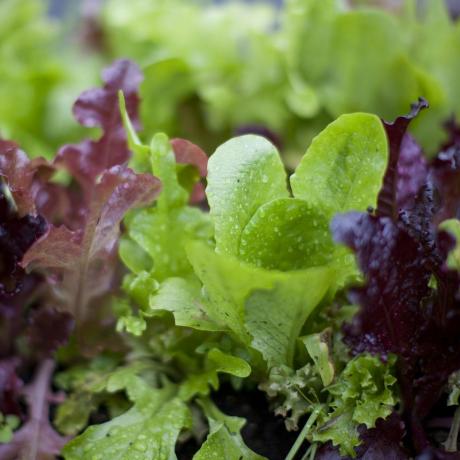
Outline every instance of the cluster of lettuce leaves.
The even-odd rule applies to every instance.
[[[110,0],[101,3],[101,9],[71,7],[72,17],[52,21],[47,14],[48,0],[3,0],[0,12],[0,56],[5,64],[1,69],[0,92],[3,103],[0,112],[0,132],[3,138],[19,139],[29,155],[51,157],[54,148],[83,134],[71,122],[67,108],[84,87],[95,84],[100,63],[120,57],[128,57],[139,63],[147,77],[140,90],[143,101],[141,108],[146,138],[160,130],[175,136],[186,137],[210,151],[237,132],[269,132],[293,165],[310,140],[329,123],[342,114],[358,111],[374,113],[386,119],[393,119],[421,94],[430,101],[431,111],[411,128],[420,142],[432,154],[442,136],[441,123],[453,113],[460,115],[458,84],[459,24],[451,18],[443,0],[420,2],[405,0],[400,8],[389,11],[376,7],[372,0],[287,0],[280,9],[270,2],[191,0],[124,1]],[[83,41],[93,47],[90,53],[82,53]]]
[[[141,92],[144,103],[141,109],[147,133],[152,134],[160,129],[173,135],[184,136],[211,150],[236,132],[255,132],[269,130],[289,155],[297,159],[310,139],[341,114],[359,111],[374,113],[386,119],[392,119],[406,111],[409,104],[422,95],[430,101],[431,111],[411,127],[420,143],[433,154],[443,134],[440,125],[453,113],[460,115],[460,96],[457,83],[460,34],[459,24],[451,19],[444,0],[421,2],[406,0],[391,11],[376,7],[376,1],[314,0],[286,0],[280,9],[269,2],[214,2],[203,0],[163,0],[154,2],[109,0],[102,9],[101,20],[108,52],[113,56],[127,56],[140,63],[147,74]]]
[[[245,419],[224,412],[215,397],[221,391],[264,393],[271,410],[285,420],[286,429],[299,433],[285,459],[458,458],[460,363],[459,249],[455,242],[460,233],[460,130],[452,125],[449,141],[435,158],[429,161],[407,129],[427,104],[422,98],[409,114],[388,123],[366,112],[340,116],[315,137],[293,174],[289,178],[276,148],[267,138],[249,134],[222,143],[209,159],[201,148],[189,141],[157,133],[147,145],[138,138],[139,87],[143,77],[137,65],[121,59],[103,71],[103,86],[83,92],[72,110],[81,126],[100,129],[100,137],[62,146],[53,161],[28,158],[13,141],[0,140],[0,251],[0,457],[5,460],[80,459],[169,460],[178,456],[186,443],[196,443],[193,460],[274,458],[272,452],[257,452],[244,434]]]
[[[206,0],[163,0],[154,2],[110,0],[90,14],[71,9],[72,17],[56,20],[47,17],[46,0],[5,0],[2,4],[0,25],[2,74],[0,132],[4,138],[19,139],[29,155],[52,157],[52,150],[66,141],[77,139],[83,133],[74,126],[66,108],[83,88],[95,83],[101,62],[125,55],[141,65],[147,78],[141,87],[141,112],[145,130],[149,137],[159,130],[190,139],[210,151],[237,132],[269,133],[292,165],[299,160],[299,154],[316,134],[341,114],[359,111],[374,113],[386,119],[393,119],[421,94],[431,102],[431,112],[413,124],[412,131],[429,153],[434,153],[442,134],[439,125],[452,114],[460,115],[457,79],[460,38],[458,23],[452,20],[443,0],[424,2],[405,0],[400,8],[390,11],[375,7],[373,1],[311,0],[289,0],[280,8],[266,2],[214,2]],[[93,46],[92,53],[82,53],[82,42]],[[76,60],[85,64],[75,67]]]

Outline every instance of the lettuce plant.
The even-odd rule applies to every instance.
[[[287,174],[277,148],[267,138],[250,134],[227,140],[208,158],[199,145],[158,132],[147,145],[138,136],[138,88],[143,76],[133,62],[118,59],[102,73],[103,86],[83,92],[72,108],[81,125],[100,128],[100,137],[62,146],[52,163],[41,158],[30,160],[13,141],[0,141],[0,243],[2,250],[0,277],[0,458],[73,459],[168,460],[173,458],[284,459],[458,458],[459,392],[458,288],[459,144],[455,128],[439,154],[429,161],[407,128],[428,104],[421,98],[409,114],[389,123],[367,112],[341,115],[315,137],[292,175]],[[275,452],[254,443],[239,409],[244,394],[264,396],[263,404],[286,424],[274,433],[291,441]],[[237,396],[230,407],[222,402],[231,393]]]
[[[390,371],[375,358],[360,357],[355,364],[368,375],[370,387],[362,390],[353,386],[354,372],[347,367],[333,387],[330,376],[325,382],[331,397],[323,397],[324,359],[333,361],[328,345],[308,335],[314,331],[303,327],[321,303],[330,301],[347,280],[357,278],[356,268],[347,250],[333,243],[328,227],[330,216],[347,209],[364,209],[375,204],[386,166],[387,142],[383,126],[376,116],[364,114],[342,116],[315,139],[291,180],[292,197],[287,187],[286,174],[276,148],[264,138],[248,135],[233,139],[219,147],[209,161],[206,193],[210,214],[189,205],[190,196],[180,182],[181,172],[176,162],[175,145],[163,134],[155,135],[149,147],[138,140],[127,115],[125,121],[134,155],[132,162],[142,171],[149,169],[162,181],[163,188],[154,207],[132,212],[126,221],[127,232],[121,247],[121,257],[132,272],[123,281],[129,305],[121,299],[119,326],[134,335],[133,349],[143,348],[143,364],[133,361],[122,371],[123,379],[116,383],[112,375],[98,391],[110,393],[124,389],[134,405],[129,411],[102,425],[91,427],[63,450],[65,458],[77,458],[85,452],[96,456],[108,451],[123,458],[169,458],[181,430],[194,428],[192,408],[198,407],[200,419],[206,418],[210,430],[195,458],[223,455],[230,448],[232,458],[261,458],[244,445],[239,433],[242,425],[221,414],[210,397],[210,390],[219,388],[221,374],[230,376],[236,384],[253,385],[266,380],[265,386],[273,391],[276,369],[295,370],[296,346],[300,337],[306,335],[302,360],[315,359],[300,379],[308,378],[306,391],[314,394],[315,402],[304,405],[301,415],[311,413],[323,427],[338,417],[336,412],[329,413],[329,407],[348,415],[334,430],[323,430],[312,439],[320,441],[332,439],[349,452],[359,442],[357,428],[362,422],[372,428],[377,418],[389,415],[397,399],[393,376],[379,378]],[[157,327],[159,336],[178,335],[171,346],[158,350],[150,335]],[[350,388],[348,397],[343,395],[342,385]],[[365,421],[352,412],[366,414]],[[162,436],[165,442],[159,443],[155,434]],[[350,433],[354,433],[351,441],[345,442]],[[362,180],[354,181],[357,171]],[[165,370],[155,369],[160,362]]]
[[[140,77],[139,69],[128,61],[116,61],[104,74],[106,87],[85,92],[74,107],[77,118],[91,124],[96,119],[105,128],[100,142],[87,141],[78,146],[66,146],[52,163],[40,158],[29,160],[16,144],[2,140],[0,170],[2,179],[1,200],[1,235],[2,257],[0,305],[1,313],[0,408],[7,422],[9,443],[0,444],[0,457],[7,459],[24,458],[49,459],[58,454],[67,439],[58,434],[49,422],[50,405],[61,400],[51,389],[53,370],[56,364],[52,357],[57,349],[68,341],[71,334],[76,345],[68,351],[66,358],[70,361],[83,354],[93,354],[110,347],[110,333],[100,342],[100,335],[110,327],[110,318],[104,317],[104,300],[116,286],[117,268],[116,252],[120,221],[128,208],[146,203],[155,198],[160,183],[154,177],[135,173],[126,167],[127,149],[118,108],[117,91],[121,89],[134,96],[131,114],[135,116],[135,89]],[[17,431],[11,433],[11,415],[23,422]],[[97,148],[99,152],[109,139],[111,143],[103,158],[93,152]],[[68,186],[55,179],[58,172],[68,175]],[[66,163],[64,153],[73,148],[72,160]],[[25,376],[36,373],[35,379],[30,383]]]

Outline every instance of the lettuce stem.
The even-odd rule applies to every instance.
[[[312,426],[316,420],[320,413],[322,409],[322,405],[319,405],[314,409],[296,440],[285,459],[286,460],[293,460],[295,456],[300,448]]]
[[[445,447],[446,451],[451,452],[457,452],[457,443],[458,435],[460,427],[460,407],[458,407],[455,412],[449,434],[445,442]]]

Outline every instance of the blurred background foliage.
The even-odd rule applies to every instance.
[[[141,87],[143,136],[147,138],[157,131],[166,131],[169,135],[185,137],[201,145],[210,153],[221,142],[236,133],[252,131],[266,133],[279,143],[289,163],[294,164],[307,147],[312,137],[337,116],[345,112],[366,111],[390,119],[407,112],[410,103],[422,96],[430,101],[431,108],[412,129],[429,154],[435,151],[444,136],[440,126],[452,116],[460,117],[460,24],[456,21],[458,2],[451,0],[298,0],[272,1],[127,0],[87,0],[80,2],[32,0],[1,0],[0,5],[0,136],[17,140],[31,156],[42,155],[50,157],[59,145],[78,138],[79,128],[71,116],[71,104],[82,89],[98,84],[100,68],[118,56],[132,58],[143,68],[145,80]]]

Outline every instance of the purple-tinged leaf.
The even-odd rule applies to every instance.
[[[18,360],[14,358],[0,360],[0,413],[7,414],[19,415],[22,413],[19,402],[20,394],[22,387],[22,382],[15,372],[18,365]]]
[[[207,173],[207,168],[208,158],[204,151],[200,147],[193,143],[185,139],[179,138],[175,138],[170,141],[176,158],[176,162],[183,164],[188,164],[196,167],[200,173],[200,177],[206,177]]]
[[[21,217],[18,216],[12,204],[5,194],[1,183],[0,186],[0,295],[11,294],[18,292],[20,285],[20,281],[24,274],[22,269],[19,264],[24,254],[34,242],[45,233],[47,226],[45,220],[39,215],[27,214]]]
[[[72,183],[67,186],[50,182],[48,182],[41,187],[35,199],[36,207],[39,213],[50,223],[54,225],[64,225],[71,229],[77,229],[83,225],[86,211],[85,203],[82,196],[82,192],[76,184]]]
[[[428,165],[421,148],[410,134],[406,134],[403,138],[400,150],[400,155],[397,167],[397,188],[396,193],[398,209],[409,209],[413,203],[413,199],[427,180],[428,172]]]
[[[356,253],[359,266],[367,278],[364,286],[353,289],[350,293],[351,300],[362,308],[347,328],[346,341],[355,354],[366,351],[385,355],[391,352],[404,356],[411,352],[412,341],[416,339],[420,325],[419,309],[421,300],[429,294],[430,271],[425,267],[423,255],[419,252],[419,245],[403,228],[388,217],[381,217],[360,213],[349,213],[336,216],[333,220],[331,226],[336,241],[346,244]]]
[[[26,399],[28,406],[28,416],[26,422],[15,432],[12,440],[7,444],[0,444],[0,459],[5,460],[29,459],[32,460],[55,460],[68,439],[59,435],[50,424],[49,416],[50,403],[56,402],[56,396],[51,393],[51,378],[54,368],[53,360],[47,359],[40,366],[34,380],[31,384],[24,388],[23,393]]]
[[[53,167],[49,165],[45,159],[41,158],[30,160],[24,152],[19,149],[18,145],[13,142],[0,139],[0,175],[5,182],[14,200],[15,206],[20,218],[28,214],[35,214],[36,209],[35,204],[35,198],[41,187],[43,182],[47,180],[53,172]]]
[[[460,368],[460,307],[457,295],[460,282],[459,274],[447,268],[445,262],[454,242],[448,234],[435,232],[432,222],[436,209],[431,187],[428,183],[414,199],[412,210],[401,212],[397,221],[384,217],[355,213],[336,216],[331,227],[336,239],[350,247],[356,254],[359,265],[365,276],[365,285],[349,291],[351,300],[362,307],[351,323],[344,326],[345,340],[354,353],[368,352],[380,354],[383,358],[390,352],[398,354],[398,371],[404,415],[415,451],[419,453],[429,447],[429,441],[422,424],[439,399],[450,374]],[[430,287],[430,279],[436,280],[436,288]]]
[[[446,5],[448,12],[450,16],[453,21],[457,21],[460,16],[460,1],[458,0],[446,0]]]
[[[77,226],[81,218],[83,203],[81,191],[73,185],[65,186],[49,181],[57,169],[42,158],[29,159],[25,153],[13,142],[0,140],[0,175],[14,200],[8,205],[21,217],[30,214],[34,216],[38,214],[45,218],[49,223],[64,223],[73,227]]]
[[[175,155],[176,163],[194,166],[197,170],[199,174],[199,177],[204,178],[207,176],[207,168],[208,158],[205,152],[197,145],[187,140],[179,138],[175,138],[170,141]],[[204,200],[205,196],[205,192],[203,183],[199,182],[194,185],[190,198],[190,203],[198,203]]]
[[[124,165],[129,158],[129,152],[126,141],[126,136],[118,106],[118,91],[122,90],[125,97],[128,114],[134,125],[138,126],[138,117],[137,112],[139,101],[137,93],[138,87],[143,78],[138,66],[128,60],[117,60],[109,67],[104,70],[102,76],[104,87],[93,89],[83,92],[76,102],[73,109],[74,117],[85,127],[100,127],[104,133],[98,141],[86,140],[78,144],[65,146],[61,148],[57,155],[55,163],[66,168],[82,186],[84,193],[86,187],[91,189],[96,178],[104,171],[116,165]]]
[[[82,228],[72,231],[64,227],[51,227],[45,235],[33,245],[25,255],[22,262],[23,266],[39,267],[50,272],[49,281],[54,293],[55,305],[59,310],[73,314],[78,323],[84,320],[88,313],[88,307],[91,301],[110,291],[117,260],[116,252],[121,220],[126,212],[131,208],[145,205],[151,202],[160,191],[160,181],[149,174],[137,174],[125,167],[116,166],[103,173],[99,182],[95,185]]]
[[[18,355],[18,342],[23,338],[23,334],[28,325],[28,320],[27,313],[31,305],[36,301],[40,294],[40,291],[43,286],[43,279],[36,274],[31,274],[25,276],[22,280],[21,285],[21,289],[15,294],[0,295],[0,359],[9,359],[10,357]]]
[[[31,313],[28,327],[26,331],[30,346],[35,353],[41,356],[48,356],[54,352],[60,347],[66,344],[72,331],[74,322],[72,316],[65,312],[59,312],[52,308],[41,308]]]
[[[405,432],[404,424],[397,414],[394,413],[387,418],[378,420],[375,428],[367,430],[362,426],[360,430],[360,438],[362,442],[356,449],[356,455],[355,460],[409,460],[409,453],[405,451],[401,445]],[[316,460],[352,460],[351,457],[341,457],[337,448],[334,448],[331,443],[327,443],[319,449],[315,457]]]
[[[432,447],[425,448],[425,450],[415,457],[415,460],[459,460],[460,456],[459,457],[459,452],[447,452],[441,449],[437,449]]]
[[[410,157],[416,154],[414,148],[409,141],[403,141],[410,123],[419,113],[423,109],[428,107],[428,102],[421,97],[417,104],[412,105],[410,113],[407,115],[398,117],[393,123],[384,122],[385,127],[389,143],[389,159],[387,169],[383,181],[383,185],[378,197],[377,210],[377,215],[382,216],[389,217],[396,221],[398,214],[398,190],[405,189],[404,183],[397,179],[399,174],[398,168],[400,157],[402,153],[402,147],[412,148],[412,151],[405,154]],[[421,168],[415,168],[414,173],[418,171]],[[423,183],[424,178],[420,181]]]

